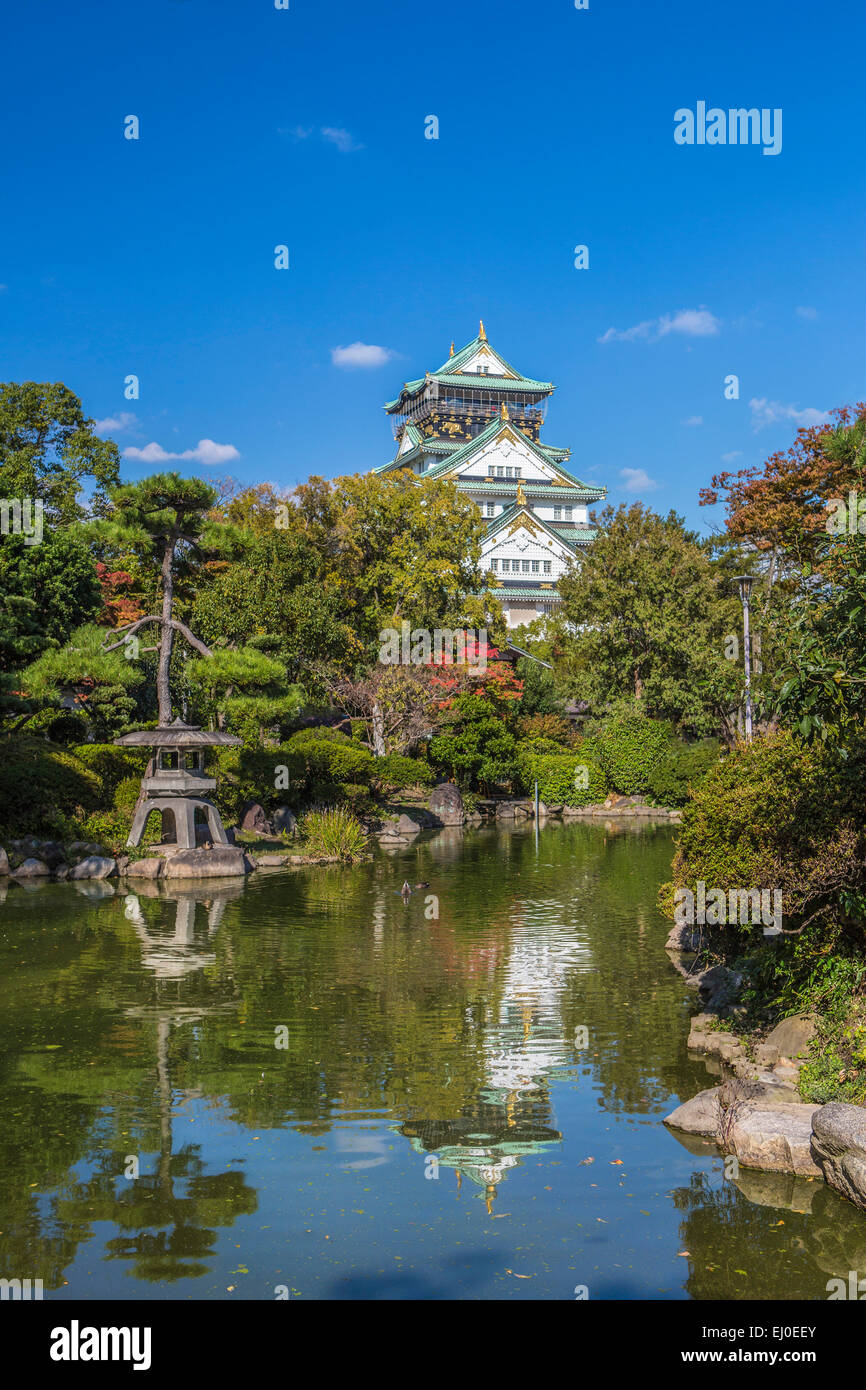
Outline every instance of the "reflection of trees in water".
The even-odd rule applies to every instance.
[[[713,1176],[704,1171],[693,1174],[688,1186],[675,1189],[672,1200],[683,1215],[680,1232],[683,1249],[690,1252],[687,1290],[694,1299],[712,1300],[827,1298],[826,1281],[831,1276],[847,1278],[849,1269],[866,1269],[866,1226],[860,1213],[821,1184],[786,1175],[751,1172],[741,1168],[740,1179],[712,1186]]]
[[[189,1042],[184,1038],[214,1013],[235,1007],[231,1000],[194,1006],[170,1003],[120,1005],[128,982],[139,996],[175,992],[208,967],[208,944],[230,894],[208,896],[206,916],[197,918],[195,894],[158,892],[149,884],[141,893],[102,906],[99,932],[82,935],[75,917],[65,931],[52,921],[51,967],[28,979],[24,999],[4,997],[0,1028],[17,1036],[18,1049],[7,1049],[7,1068],[30,1076],[32,1084],[7,1083],[4,1089],[4,1137],[15,1160],[0,1167],[3,1231],[0,1235],[0,1269],[5,1277],[41,1277],[47,1289],[58,1289],[80,1243],[91,1239],[95,1221],[109,1220],[124,1233],[108,1243],[108,1258],[130,1260],[139,1278],[165,1280],[204,1273],[203,1258],[214,1248],[219,1228],[256,1209],[256,1197],[239,1172],[209,1174],[197,1148],[188,1145],[173,1153],[172,1118],[178,1104],[186,1104],[202,1091],[173,1084],[172,1068],[188,1062]],[[61,1043],[46,1044],[52,1052],[20,1051],[20,1036],[33,1037],[56,1028],[55,999],[63,999]],[[155,1151],[155,1169],[131,1179],[124,1176],[127,1156],[136,1155],[145,1171]],[[118,916],[117,907],[136,930],[137,942]],[[71,1174],[79,1164],[88,1166],[87,1178]],[[15,1011],[28,1021],[24,1036]]]

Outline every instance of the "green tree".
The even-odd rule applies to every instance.
[[[98,439],[93,430],[94,421],[84,415],[80,399],[61,383],[0,383],[0,497],[28,497],[42,500],[48,525],[63,525],[81,519],[87,512],[79,497],[83,488],[92,487],[91,509],[97,513],[104,509],[106,491],[119,482],[119,453],[114,441]]]
[[[149,614],[125,626],[126,636],[112,646],[123,646],[143,626],[156,624],[159,628],[157,683],[158,715],[161,726],[171,723],[170,669],[175,631],[180,633],[189,645],[205,657],[211,652],[173,612],[177,574],[197,570],[210,554],[222,553],[228,546],[231,538],[229,528],[217,524],[209,515],[217,499],[216,490],[204,481],[174,473],[156,474],[139,482],[112,489],[110,496],[112,509],[108,517],[94,527],[96,537],[123,552],[138,554],[157,570],[161,613]]]
[[[559,586],[563,602],[558,622],[559,647],[582,696],[598,706],[630,696],[645,714],[674,721],[684,733],[711,733],[737,702],[740,666],[725,659],[726,634],[738,632],[739,604],[726,588],[707,548],[673,511],[663,518],[638,502],[630,507],[606,508],[601,517],[602,528],[589,553],[562,577]]]

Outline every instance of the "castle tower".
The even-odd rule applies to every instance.
[[[457,353],[453,350],[442,367],[404,384],[398,396],[383,407],[391,417],[398,450],[392,460],[374,471],[380,474],[407,467],[420,476],[452,480],[476,502],[487,524],[481,560],[495,578],[494,595],[502,603],[509,627],[516,627],[550,611],[557,604],[557,581],[570,561],[588,547],[597,532],[588,520],[588,505],[605,498],[606,488],[587,486],[564,467],[571,451],[541,443],[541,428],[554,384],[521,375],[491,346],[482,321],[478,336]]]

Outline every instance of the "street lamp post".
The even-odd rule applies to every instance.
[[[747,742],[752,742],[751,664],[750,639],[750,599],[754,578],[748,575],[739,575],[734,577],[732,582],[736,585],[743,608],[745,693],[745,729]]]

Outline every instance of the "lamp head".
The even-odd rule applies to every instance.
[[[731,581],[736,588],[741,601],[744,605],[748,604],[755,581],[754,576],[744,574],[733,577]]]

